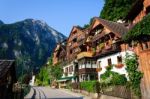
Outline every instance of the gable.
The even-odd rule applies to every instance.
[[[91,30],[92,29],[93,29],[101,23],[99,21],[95,19],[93,23],[92,24]]]

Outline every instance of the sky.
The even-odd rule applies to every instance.
[[[104,4],[104,0],[0,0],[0,20],[7,24],[13,23],[19,21],[29,18],[45,21],[48,25],[60,32],[66,36],[68,36],[73,26],[80,25],[78,26],[83,26],[89,22],[92,17],[99,16],[100,12],[102,9]]]

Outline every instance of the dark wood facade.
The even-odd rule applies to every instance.
[[[13,99],[14,97],[13,88],[13,84],[17,82],[16,74],[15,67],[15,62],[12,60],[0,60],[0,99]]]
[[[107,55],[119,52],[123,51],[122,50],[122,49],[121,45],[123,44],[122,39],[122,37],[128,30],[123,24],[117,23],[110,21],[109,21],[99,18],[95,17],[97,18],[94,18],[92,24],[90,28],[89,35],[92,39],[91,38],[92,48],[94,53],[94,57],[101,58],[99,57],[107,56]]]
[[[65,40],[62,42],[57,44],[54,50],[53,55],[53,65],[55,65],[59,63],[63,64],[64,63],[66,62],[66,40]]]
[[[85,48],[81,48],[84,43],[84,42],[86,35],[86,34],[83,29],[77,26],[74,26],[71,31],[70,35],[67,42],[67,59],[70,63],[71,62],[76,59],[78,54],[84,50],[85,50]]]

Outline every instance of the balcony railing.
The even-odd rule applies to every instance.
[[[77,59],[80,59],[84,57],[92,57],[93,56],[93,52],[82,52],[77,55]]]
[[[105,56],[109,54],[110,54],[121,51],[120,45],[116,43],[113,44],[108,46],[105,46],[102,50],[101,48],[98,52],[97,50],[95,54],[97,54],[94,56],[98,57],[96,56]]]
[[[93,36],[92,41],[93,42],[97,41],[98,40],[104,36],[105,36],[105,32],[103,30],[102,32],[98,34]]]
[[[79,45],[77,43],[73,43],[70,48],[72,49],[73,48],[77,47]]]
[[[81,68],[83,69],[79,69],[79,74],[83,74],[92,73],[96,73],[96,68]]]

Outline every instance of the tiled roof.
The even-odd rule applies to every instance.
[[[101,24],[110,30],[111,32],[116,33],[120,36],[122,37],[124,34],[128,32],[128,30],[124,25],[124,24],[110,21],[96,17],[94,18],[98,20],[99,20]]]
[[[0,79],[5,75],[14,63],[14,60],[0,60]]]

